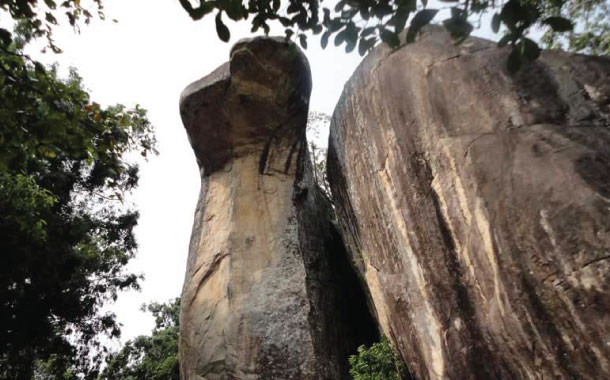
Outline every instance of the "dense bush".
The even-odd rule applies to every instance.
[[[349,358],[350,370],[350,374],[354,380],[405,380],[410,379],[407,367],[400,357],[395,353],[386,337],[383,337],[380,342],[374,344],[369,348],[363,346],[358,347],[358,355],[353,355]]]

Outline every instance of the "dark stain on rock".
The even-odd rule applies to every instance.
[[[439,230],[443,243],[443,250],[448,272],[451,276],[451,282],[453,289],[455,300],[460,317],[466,326],[464,333],[468,335],[466,339],[470,344],[471,349],[466,352],[466,363],[468,366],[468,371],[473,379],[487,380],[488,379],[500,379],[502,378],[498,372],[494,367],[494,361],[490,351],[486,346],[473,303],[469,295],[469,292],[462,279],[462,269],[459,263],[456,252],[456,245],[448,224],[443,213],[438,196],[430,185],[429,191],[437,221]],[[432,177],[428,162],[420,155],[422,160],[425,164],[425,171],[430,182]],[[444,327],[446,329],[453,329],[452,320],[447,320]]]
[[[270,136],[265,144],[259,160],[259,174],[264,174],[266,169],[267,161],[269,157],[271,146],[273,140],[273,136]]]
[[[609,155],[598,153],[581,156],[574,164],[576,169],[580,174],[582,178],[588,185],[602,196],[610,200],[610,160]]]
[[[298,145],[299,147],[300,140],[296,140],[291,146],[288,156],[284,165],[284,173],[288,175],[293,157],[294,154],[297,149]]]
[[[570,380],[577,380],[581,378],[571,365],[569,352],[559,330],[555,325],[551,316],[545,307],[542,300],[538,294],[532,280],[528,279],[528,277],[523,270],[521,277],[521,286],[531,306],[531,311],[536,315],[536,327],[552,342],[552,346],[555,350],[556,360]]]

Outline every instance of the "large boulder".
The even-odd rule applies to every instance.
[[[347,356],[355,351],[357,345],[374,340],[377,332],[364,300],[358,279],[349,264],[340,238],[330,223],[330,207],[313,182],[305,138],[311,79],[307,59],[296,46],[281,39],[256,38],[237,43],[232,49],[230,61],[184,90],[180,103],[181,115],[201,170],[202,187],[196,211],[181,305],[180,340],[181,373],[184,380],[255,379],[343,379],[347,374]]]
[[[328,163],[329,178],[341,226],[352,260],[366,283],[380,324],[418,379],[610,379],[610,60],[546,50],[537,61],[526,64],[517,75],[511,76],[504,69],[510,48],[498,49],[492,42],[471,37],[457,47],[446,32],[430,28],[418,41],[395,51],[379,46],[362,63],[347,84],[332,119]]]

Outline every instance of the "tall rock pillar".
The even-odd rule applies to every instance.
[[[392,339],[417,379],[610,379],[610,60],[545,50],[537,61],[525,65],[514,77],[504,69],[510,49],[498,49],[494,42],[471,38],[456,46],[446,32],[431,28],[416,42],[395,51],[381,45],[364,60],[346,86],[332,118],[328,161],[329,177],[342,229],[354,260],[367,283],[382,329]]]
[[[255,379],[342,379],[347,375],[346,358],[356,345],[372,339],[375,333],[372,321],[358,289],[358,281],[345,265],[342,246],[329,221],[329,208],[312,181],[305,139],[305,132],[311,83],[310,71],[306,58],[296,46],[281,39],[257,38],[237,43],[232,49],[230,61],[184,90],[180,104],[181,115],[201,170],[202,186],[196,213],[182,298],[180,343],[181,371],[184,380]],[[364,317],[350,322],[350,314],[354,309]],[[331,273],[347,279],[338,283],[331,277]]]

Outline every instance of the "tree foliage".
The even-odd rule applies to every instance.
[[[354,380],[406,380],[411,378],[405,364],[393,350],[386,337],[382,337],[381,341],[374,344],[369,348],[361,345],[358,349],[358,354],[350,356],[349,360],[350,368],[350,374]]]
[[[545,10],[549,17],[556,16],[561,16],[566,19],[575,20],[577,24],[575,29],[565,36],[560,35],[556,33],[551,29],[547,30],[541,40],[550,48],[561,48],[575,52],[580,52],[593,55],[610,55],[610,1],[606,0],[573,0],[568,2],[562,7],[557,6],[554,2],[549,2],[549,6]]]
[[[7,15],[14,20],[21,22],[25,29],[29,31],[30,37],[34,38],[43,37],[47,39],[48,45],[53,52],[59,53],[61,50],[54,42],[52,32],[54,27],[58,25],[62,19],[66,19],[72,27],[78,30],[80,23],[89,24],[92,19],[96,14],[99,18],[104,19],[103,6],[101,0],[84,0],[92,6],[88,7],[81,5],[81,0],[65,0],[61,1],[51,0],[0,0],[0,15],[4,16]],[[0,28],[0,47],[6,49],[11,43],[14,36],[9,30]]]
[[[139,214],[121,202],[123,196],[138,184],[138,166],[126,159],[133,151],[145,156],[154,152],[155,140],[145,111],[139,107],[128,109],[121,105],[103,107],[92,101],[76,71],[72,69],[67,79],[60,79],[55,68],[46,67],[24,56],[21,49],[34,32],[27,22],[19,24],[18,31],[0,51],[0,237],[0,378],[31,379],[38,362],[57,379],[69,373],[95,373],[97,362],[89,357],[90,351],[100,347],[98,332],[118,337],[119,329],[113,314],[100,314],[100,308],[107,301],[116,299],[118,290],[138,287],[139,277],[126,271],[124,267],[133,256],[137,247],[133,232]],[[2,6],[22,6],[26,1],[3,1]]]
[[[199,1],[198,7],[190,0],[179,0],[182,6],[195,21],[215,11],[217,33],[221,40],[228,41],[231,35],[223,20],[225,16],[234,21],[251,20],[252,32],[262,29],[267,34],[270,30],[270,23],[277,22],[284,26],[287,39],[296,36],[303,49],[307,47],[307,32],[321,35],[320,44],[324,49],[332,38],[335,46],[344,45],[347,53],[357,49],[362,56],[381,41],[393,47],[412,42],[423,27],[433,21],[441,22],[457,43],[463,42],[480,23],[484,14],[494,14],[490,21],[493,32],[503,31],[504,35],[497,44],[501,47],[507,45],[512,46],[512,54],[507,63],[509,71],[515,72],[524,60],[535,60],[541,54],[538,44],[527,36],[534,28],[547,33],[547,42],[557,42],[577,24],[585,23],[584,30],[569,35],[569,45],[573,50],[607,54],[608,28],[608,0],[509,0],[505,1],[487,0],[440,0],[450,9],[449,16],[443,20],[438,20],[441,8],[428,7],[428,0],[339,0],[333,9],[323,7],[320,0],[229,0]],[[402,31],[406,31],[404,40],[400,39]]]
[[[178,338],[179,334],[179,318],[180,298],[176,299],[166,304],[153,303],[145,307],[156,319],[155,328],[150,336],[139,336],[135,340],[127,342],[120,351],[111,355],[107,361],[107,366],[102,373],[99,380],[179,380]]]

